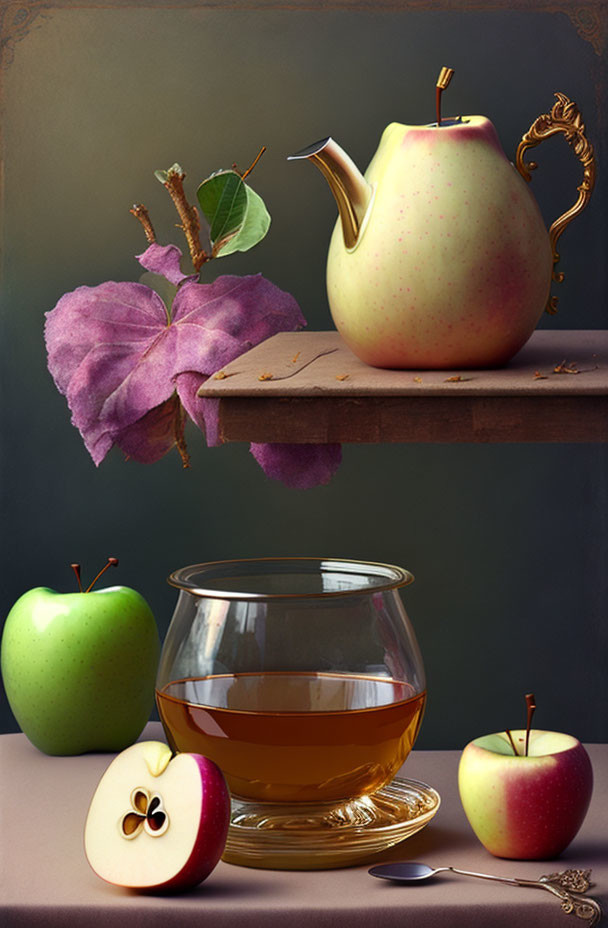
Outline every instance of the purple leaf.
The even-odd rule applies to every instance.
[[[206,440],[209,447],[213,447],[221,444],[219,433],[219,399],[212,397],[206,397],[201,400],[202,404],[201,408],[203,417]]]
[[[197,363],[201,348],[204,354],[204,366],[182,367],[208,375],[222,367],[251,347],[281,331],[289,331],[305,326],[306,322],[294,298],[259,275],[243,277],[228,275],[217,278],[212,284],[185,283],[178,292],[173,305],[173,319],[175,324],[180,324],[182,333],[188,328],[188,344]],[[190,326],[198,326],[196,332]]]
[[[329,483],[341,463],[342,455],[340,444],[251,443],[250,450],[254,457],[269,478],[279,480],[291,488],[306,489]],[[190,417],[205,433],[208,447],[220,445],[219,430],[219,399],[211,397],[200,398],[195,395],[199,387],[206,378],[200,378],[190,373],[178,376],[178,391],[180,398]]]
[[[262,444],[252,443],[250,447],[251,452],[268,477],[285,483],[288,487],[296,489],[308,489],[315,486],[328,484],[341,463],[342,453],[341,444],[296,444],[282,443]]]
[[[108,282],[95,287],[82,287],[63,296],[52,311],[46,314],[45,337],[50,371],[60,392],[66,396],[73,419],[95,463],[99,464],[113,445],[120,447],[127,456],[143,463],[155,462],[176,444],[186,464],[183,440],[184,419],[181,408],[206,434],[208,446],[218,444],[218,400],[198,398],[197,391],[208,376],[263,340],[280,331],[293,330],[306,324],[295,299],[259,275],[245,277],[223,276],[211,284],[196,284],[196,278],[183,275],[179,267],[180,252],[175,246],[150,246],[138,259],[150,271],[161,274],[178,287],[171,313],[157,293],[142,284]],[[268,476],[300,489],[328,483],[342,460],[340,445],[252,444],[251,451]]]
[[[176,443],[176,438],[183,442],[184,421],[178,398],[174,393],[171,398],[153,409],[132,425],[125,428],[114,436],[114,442],[125,454],[130,459],[143,463],[153,463],[162,458]]]
[[[280,331],[289,331],[306,324],[294,298],[257,274],[245,277],[225,276],[208,285],[185,280],[173,301],[173,319],[158,294],[141,284],[108,282],[92,288],[85,286],[63,296],[53,310],[46,314],[45,334],[49,370],[60,392],[66,396],[73,420],[97,466],[115,443],[139,460],[155,460],[169,441],[169,417],[164,418],[165,409],[152,418],[154,428],[146,441],[146,421],[135,430],[131,428],[146,415],[169,400],[177,388],[188,413],[201,426],[203,405],[195,395],[202,380],[254,345]]]
[[[190,371],[177,375],[176,382],[177,392],[180,400],[189,417],[202,431],[206,433],[205,418],[203,411],[205,400],[197,395],[198,388],[206,381],[207,376]],[[211,444],[208,435],[206,434],[207,444]]]
[[[173,245],[162,246],[155,243],[149,246],[146,251],[136,257],[142,267],[148,271],[164,276],[169,282],[177,286],[186,279],[195,280],[198,275],[187,275],[182,272],[180,263],[182,255],[180,249]]]

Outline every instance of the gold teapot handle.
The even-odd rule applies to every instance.
[[[576,104],[568,99],[563,93],[556,92],[557,101],[553,106],[550,113],[540,115],[534,122],[519,144],[516,154],[515,166],[523,178],[529,182],[531,178],[531,172],[538,167],[535,162],[525,163],[523,159],[526,151],[548,137],[562,133],[583,166],[583,179],[578,188],[578,198],[574,205],[550,225],[549,234],[553,258],[552,280],[559,282],[564,281],[564,272],[555,270],[560,257],[556,249],[557,240],[566,227],[586,206],[590,198],[595,182],[595,157],[593,147],[585,135],[585,126]],[[558,297],[549,297],[545,310],[551,314],[556,314]]]

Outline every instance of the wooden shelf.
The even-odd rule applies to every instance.
[[[608,442],[608,331],[539,331],[535,332],[525,346],[507,366],[499,370],[399,371],[371,368],[355,357],[336,332],[294,332],[278,334],[244,354],[207,380],[198,393],[219,400],[219,431],[220,441],[297,442]],[[554,372],[561,364],[579,373]]]

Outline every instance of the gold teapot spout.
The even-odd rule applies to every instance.
[[[348,155],[332,138],[328,137],[317,142],[288,157],[288,160],[298,160],[307,159],[316,165],[328,182],[337,204],[341,221],[345,247],[350,250],[357,244],[359,233],[372,198],[373,189]]]

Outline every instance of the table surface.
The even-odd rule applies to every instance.
[[[537,330],[517,355],[501,370],[388,371],[368,366],[352,354],[337,332],[281,332],[240,356],[210,378],[201,387],[198,394],[217,403],[220,441],[295,442],[452,442],[608,441],[608,331]]]
[[[112,755],[96,754],[64,758],[43,756],[21,734],[0,736],[0,923],[6,928],[39,925],[77,928],[105,923],[154,926],[210,925],[249,928],[310,925],[316,928],[356,928],[372,924],[381,928],[447,926],[454,928],[530,926],[548,928],[585,923],[561,911],[559,901],[546,892],[446,874],[433,881],[410,885],[390,883],[368,877],[368,865],[321,871],[293,872],[242,868],[221,862],[205,882],[190,893],[170,896],[143,895],[106,884],[93,873],[84,857],[82,833],[90,799]],[[578,836],[557,861],[521,862],[495,859],[477,842],[465,818],[457,794],[458,751],[413,751],[401,773],[433,785],[442,794],[442,807],[427,828],[368,862],[415,860],[438,866],[452,866],[504,876],[531,879],[566,868],[593,868],[593,895],[608,912],[608,745],[587,745],[594,769],[595,785],[591,808]],[[162,740],[160,723],[149,723],[142,737]]]
[[[208,379],[200,389],[200,395],[209,397],[250,396],[345,396],[451,396],[455,394],[471,396],[562,395],[598,396],[608,394],[608,330],[550,330],[536,330],[525,345],[504,367],[495,369],[395,370],[371,367],[356,357],[336,331],[303,331],[278,333],[238,357]]]

